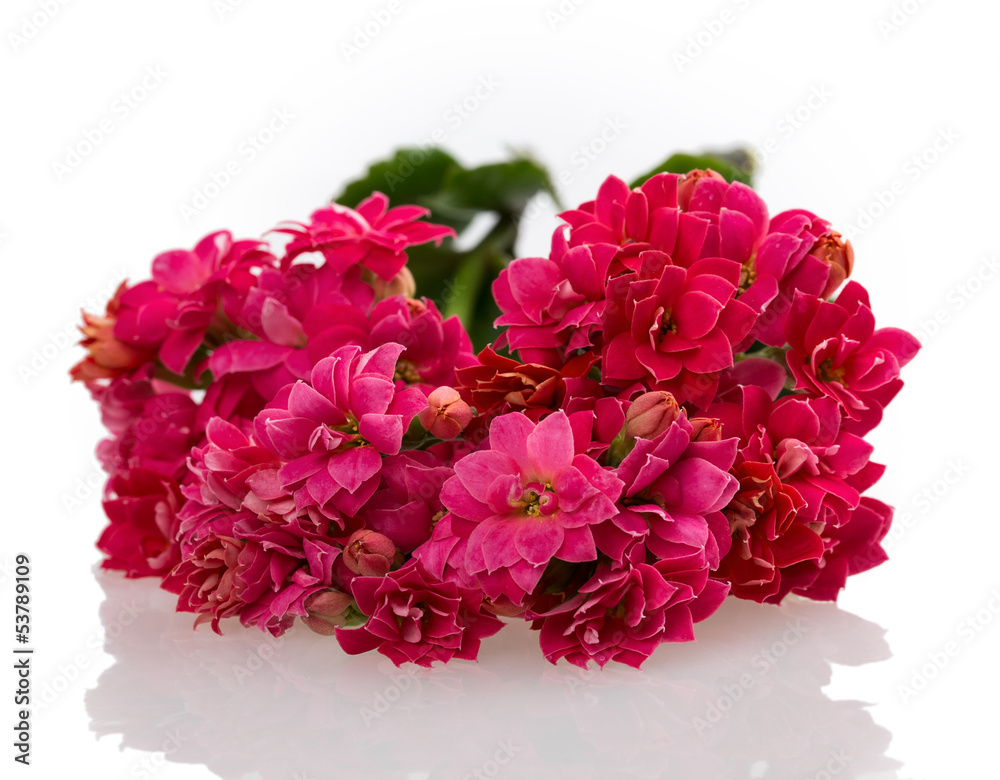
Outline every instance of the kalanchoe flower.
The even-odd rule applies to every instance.
[[[558,606],[541,613],[529,612],[528,617],[536,619],[532,627],[540,630],[540,643],[543,654],[553,664],[562,658],[584,669],[592,659],[601,667],[613,660],[638,668],[662,641],[693,641],[693,623],[708,617],[720,606],[727,592],[726,585],[711,580],[699,599],[687,581],[676,579],[669,563],[627,563],[621,567],[602,562],[591,578],[580,587],[577,593]]]
[[[671,561],[674,566],[690,572],[701,583],[694,590],[696,596],[704,586],[710,569],[715,569],[730,547],[729,529],[721,511],[731,500],[737,488],[736,480],[728,473],[736,454],[736,439],[722,440],[713,420],[689,419],[682,410],[670,424],[653,438],[635,438],[631,449],[614,472],[625,485],[617,513],[594,529],[594,536],[599,550],[617,563],[627,560],[637,546],[644,549],[656,560]]]
[[[383,577],[359,577],[353,580],[351,588],[359,610],[370,618],[362,627],[354,629],[338,628],[335,635],[346,653],[355,654],[376,649],[398,665],[409,661],[428,668],[435,661],[446,661],[456,658],[474,660],[477,656],[482,639],[497,633],[504,624],[482,609],[482,592],[462,587],[453,582],[441,582],[430,575],[416,560]]]
[[[680,400],[705,408],[714,397],[718,384],[718,372],[733,365],[734,348],[750,331],[756,316],[752,309],[735,298],[740,270],[737,262],[716,258],[697,260],[689,268],[673,265],[667,255],[659,252],[642,252],[640,269],[612,280],[608,293],[608,306],[603,317],[605,344],[602,363],[603,382],[625,387],[638,383],[652,389],[668,390]]]
[[[79,344],[90,353],[71,368],[70,374],[74,381],[95,382],[118,378],[156,359],[156,354],[154,350],[140,348],[124,342],[114,335],[114,331],[122,294],[128,289],[127,282],[122,282],[106,306],[105,314],[101,316],[82,312],[84,325],[79,328],[84,337]]]
[[[396,379],[421,388],[427,393],[440,386],[454,386],[456,382],[456,371],[477,363],[469,337],[457,316],[443,318],[433,301],[425,298],[415,299],[398,296],[378,303],[371,312],[368,349],[389,343],[398,343],[406,348],[397,362]]]
[[[400,452],[403,435],[413,418],[427,404],[424,395],[417,389],[409,388],[397,391],[393,379],[396,369],[396,360],[403,350],[401,345],[389,344],[366,353],[355,347],[344,347],[318,363],[311,372],[311,383],[299,382],[289,386],[254,419],[254,438],[285,463],[277,472],[277,482],[284,491],[295,494],[297,508],[301,511],[318,511],[339,524],[343,522],[340,513],[354,516],[377,489],[383,456]]]
[[[103,506],[110,523],[99,538],[97,547],[108,556],[102,563],[102,568],[124,571],[126,577],[164,576],[180,560],[180,551],[176,541],[178,525],[177,513],[184,500],[175,481],[139,467],[113,475],[109,481]]]
[[[561,410],[535,424],[519,412],[498,416],[490,425],[489,448],[474,452],[455,463],[455,475],[445,483],[441,499],[452,514],[452,528],[457,535],[468,539],[466,565],[470,574],[478,576],[484,591],[492,600],[502,596],[519,605],[534,590],[547,564],[555,558],[575,562],[595,560],[596,554],[591,527],[616,513],[614,503],[621,493],[621,481],[585,454],[577,454],[569,418]]]
[[[463,431],[473,418],[472,410],[453,387],[443,386],[432,391],[428,397],[428,406],[419,413],[418,418],[421,424],[431,435],[444,440],[454,439]]]
[[[902,387],[899,371],[917,354],[921,344],[910,334],[898,328],[883,328],[876,330],[867,292],[859,283],[849,282],[834,302],[830,303],[811,295],[796,293],[784,332],[790,346],[786,362],[799,388],[818,396],[829,396],[837,401],[851,422],[845,426],[861,436],[880,422],[883,409]]]
[[[607,283],[618,247],[608,244],[568,248],[561,230],[553,238],[551,257],[515,259],[493,282],[493,295],[503,315],[496,320],[496,327],[506,328],[496,342],[497,348],[507,347],[518,352],[524,361],[559,367],[576,350],[600,350],[601,315],[604,311]]]
[[[398,276],[407,261],[405,251],[408,247],[433,241],[438,245],[446,237],[455,235],[451,228],[417,221],[430,213],[427,209],[416,206],[401,206],[389,209],[387,196],[377,191],[353,209],[336,203],[312,213],[309,223],[286,223],[274,231],[291,235],[281,267],[286,267],[299,255],[305,252],[320,251],[331,267],[342,273],[359,264],[387,282]]]
[[[344,548],[343,559],[346,566],[354,573],[363,576],[383,576],[389,572],[393,565],[397,552],[396,548],[392,541],[382,534],[366,529],[360,529],[352,534],[347,541]]]
[[[389,538],[401,552],[408,553],[426,541],[430,537],[434,521],[442,515],[441,490],[444,482],[454,473],[448,461],[439,455],[439,445],[425,450],[407,450],[383,460],[380,486],[365,506],[361,515],[365,526]]]
[[[178,610],[197,613],[196,625],[210,621],[214,630],[220,634],[220,620],[229,617],[238,617],[244,626],[254,625],[278,637],[293,624],[295,618],[308,616],[307,602],[313,594],[329,589],[332,584],[332,566],[342,550],[325,537],[293,524],[280,524],[264,521],[245,512],[230,515],[218,528],[204,529],[198,541],[188,546],[182,560],[164,580],[163,588],[179,595]]]
[[[782,592],[792,592],[812,599],[834,601],[845,585],[848,576],[866,571],[885,561],[888,557],[880,544],[888,532],[894,512],[891,507],[871,497],[863,496],[848,521],[837,527],[827,526],[822,533],[825,550],[820,561],[811,560],[791,567],[782,573]]]
[[[734,539],[733,547],[720,569],[720,575],[732,580],[734,596],[778,602],[793,585],[784,583],[785,571],[806,561],[818,562],[824,551],[823,529],[837,529],[848,522],[856,510],[862,493],[882,475],[883,467],[869,462],[872,446],[841,427],[842,418],[837,403],[829,398],[811,398],[793,394],[773,403],[762,388],[746,386],[739,401],[713,405],[710,411],[721,419],[724,433],[740,437],[741,446],[734,473],[740,480],[740,491],[726,509]]]
[[[135,285],[121,295],[113,334],[123,342],[143,350],[156,350],[163,365],[176,374],[183,374],[189,362],[212,328],[219,330],[218,336],[227,331],[229,323],[220,320],[220,309],[235,309],[256,281],[254,270],[273,265],[276,261],[260,241],[246,240],[233,242],[230,232],[220,231],[203,238],[193,250],[175,250],[159,254],[152,263],[152,280]]]

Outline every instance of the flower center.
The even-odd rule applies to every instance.
[[[834,368],[831,359],[825,359],[819,365],[817,371],[817,376],[824,382],[829,383],[836,382],[844,385],[844,367]]]
[[[421,382],[421,377],[417,368],[413,362],[403,359],[397,361],[394,377],[394,380],[401,380],[408,384],[415,384]]]
[[[741,267],[738,290],[737,295],[741,294],[747,290],[756,280],[757,274],[754,259],[750,258]]]
[[[535,517],[547,516],[553,514],[558,507],[558,501],[556,493],[552,491],[550,483],[542,483],[534,482],[526,485],[519,500],[515,503],[520,506],[525,515]]]

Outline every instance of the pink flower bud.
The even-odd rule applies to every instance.
[[[675,422],[680,415],[680,407],[672,394],[665,391],[656,391],[643,394],[634,400],[626,413],[624,432],[627,438],[638,438],[653,439],[666,430]]]
[[[713,418],[702,418],[690,418],[689,421],[693,429],[692,433],[690,438],[692,442],[699,441],[716,442],[721,441],[722,435],[722,425],[719,419]]]
[[[352,534],[344,548],[343,558],[345,564],[353,573],[365,576],[383,576],[391,570],[396,553],[396,547],[390,539],[379,533],[366,529],[362,529]]]
[[[849,241],[843,239],[840,233],[832,231],[828,234],[818,239],[809,254],[825,263],[830,269],[829,276],[825,287],[820,297],[827,298],[831,296],[851,274],[853,268],[854,256],[853,248]]]
[[[333,635],[335,628],[346,624],[345,614],[353,602],[352,597],[348,594],[330,589],[312,595],[304,602],[307,615],[303,617],[303,621],[312,631],[325,636]]]
[[[453,387],[442,386],[434,390],[428,397],[428,406],[419,413],[418,418],[421,424],[431,434],[442,440],[449,440],[458,436],[473,419],[473,414],[470,407]]]

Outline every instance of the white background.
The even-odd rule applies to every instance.
[[[34,745],[31,768],[12,765],[13,748],[0,748],[3,777],[316,778],[544,777],[995,778],[1000,597],[996,547],[996,317],[998,85],[1000,5],[983,0],[646,2],[411,1],[358,3],[179,0],[170,3],[5,1],[1,15],[0,261],[3,274],[3,620],[13,625],[11,562],[22,551],[33,559]],[[889,563],[850,582],[837,608],[800,602],[769,609],[733,603],[702,626],[696,645],[663,647],[640,674],[618,669],[584,675],[542,662],[529,632],[511,629],[485,645],[481,665],[456,664],[426,677],[397,677],[381,657],[346,659],[333,644],[299,632],[274,648],[255,633],[195,634],[151,583],[95,575],[95,541],[103,525],[93,448],[101,435],[96,408],[65,373],[82,353],[70,343],[81,306],[96,310],[121,278],[144,279],[152,256],[222,227],[255,237],[284,219],[303,219],[371,161],[403,143],[422,143],[437,129],[460,160],[477,165],[522,148],[571,180],[560,192],[567,205],[589,199],[609,172],[629,180],[673,152],[747,144],[769,149],[756,185],[772,210],[807,207],[854,236],[857,279],[869,288],[879,323],[913,329],[925,347],[904,373],[907,385],[872,438],[888,472],[872,494],[898,507]],[[521,254],[542,253],[555,223],[548,204],[524,232]],[[191,218],[181,212],[232,159],[241,171]],[[243,143],[266,128],[277,111],[291,119],[251,160]],[[497,86],[463,120],[452,106],[473,97],[481,78]],[[9,745],[16,707],[7,693],[0,696],[0,731]],[[111,130],[89,155],[68,155],[102,124]],[[596,142],[609,121],[625,127],[609,144]],[[2,691],[16,679],[5,661]]]

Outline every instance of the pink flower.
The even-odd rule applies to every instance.
[[[756,316],[752,309],[735,298],[741,266],[734,261],[716,258],[699,260],[687,268],[672,264],[668,255],[648,250],[642,254],[640,270],[614,278],[608,288],[608,305],[603,317],[605,344],[602,361],[602,374],[604,383],[624,387],[640,384],[650,389],[668,390],[681,401],[705,408],[715,396],[721,370],[733,365],[734,348],[750,331]]]
[[[822,532],[825,550],[821,560],[802,563],[783,573],[781,588],[812,599],[834,601],[845,585],[847,577],[870,569],[884,562],[888,557],[880,544],[890,528],[893,512],[891,507],[871,497],[863,496],[849,519],[838,527],[828,526]]]
[[[178,527],[177,512],[184,501],[175,481],[139,467],[113,475],[109,481],[103,506],[110,523],[96,544],[108,557],[102,563],[102,569],[123,570],[126,577],[163,576],[180,560],[180,551],[175,539]]]
[[[371,271],[387,282],[393,279],[403,268],[407,260],[405,251],[408,247],[433,241],[438,245],[446,236],[455,236],[452,228],[417,221],[429,213],[427,209],[415,206],[401,206],[389,210],[387,197],[380,192],[376,192],[353,209],[334,203],[313,213],[309,223],[287,223],[275,231],[293,236],[287,247],[281,267],[287,267],[300,253],[321,251],[327,263],[342,274],[358,264]]]
[[[559,366],[576,350],[600,349],[601,317],[604,310],[606,289],[612,261],[618,252],[617,247],[610,245],[590,245],[568,248],[561,232],[556,231],[550,257],[515,259],[493,283],[493,295],[503,315],[496,320],[496,327],[505,327],[495,345],[517,351],[525,362]]]
[[[326,537],[312,533],[297,525],[266,522],[245,512],[228,515],[228,527],[208,528],[193,544],[187,545],[184,558],[165,579],[163,588],[179,595],[178,610],[197,613],[196,626],[210,620],[214,630],[220,633],[219,622],[226,617],[238,617],[244,626],[256,625],[278,637],[291,626],[295,618],[308,616],[307,603],[310,597],[331,588],[333,563],[342,551]]]
[[[221,336],[228,324],[220,320],[220,308],[233,308],[255,283],[254,270],[273,265],[276,261],[261,242],[250,240],[233,242],[230,232],[220,231],[203,238],[193,250],[172,250],[159,255],[153,260],[152,280],[131,287],[122,294],[114,334],[119,340],[138,349],[158,351],[160,361],[172,372],[182,375],[192,357],[205,340],[210,328],[217,330]]]
[[[445,483],[441,499],[452,514],[452,527],[457,535],[468,539],[466,565],[469,573],[479,577],[484,592],[493,600],[502,595],[519,604],[533,591],[549,562],[555,558],[572,562],[596,560],[596,552],[591,527],[612,516],[622,487],[620,480],[585,454],[576,454],[573,430],[566,414],[560,410],[536,424],[522,414],[514,413],[494,418],[490,426],[489,448],[476,451],[455,463],[455,475]]]
[[[477,656],[482,639],[497,633],[504,625],[496,618],[482,611],[482,592],[462,587],[453,582],[442,582],[435,579],[416,561],[410,561],[405,566],[382,577],[358,577],[352,581],[352,591],[360,611],[370,617],[362,627],[355,629],[337,628],[336,635],[342,648],[351,655],[375,649],[392,660],[397,666],[409,661],[428,668],[435,661],[448,661],[454,658],[474,660]]]
[[[693,641],[693,623],[709,617],[721,604],[728,590],[724,584],[710,580],[699,599],[688,584],[674,579],[670,565],[640,563],[619,567],[603,562],[574,595],[558,606],[543,613],[529,612],[528,617],[536,619],[533,628],[540,629],[540,643],[544,655],[554,665],[561,657],[584,669],[592,659],[601,667],[613,660],[639,668],[662,641]]]
[[[883,409],[901,388],[900,369],[915,356],[921,345],[911,334],[896,328],[883,328],[876,330],[867,292],[859,283],[849,282],[834,303],[829,303],[811,295],[796,293],[786,326],[785,334],[790,347],[785,359],[798,387],[816,396],[827,396],[835,399],[851,422],[847,427],[861,436],[877,425],[881,418]]]
[[[79,344],[88,350],[88,355],[72,367],[70,371],[71,378],[75,381],[94,382],[118,378],[156,359],[155,351],[136,347],[120,340],[114,334],[121,296],[128,289],[127,283],[123,281],[107,304],[104,316],[92,315],[82,311],[84,325],[79,328],[84,337]]]
[[[740,183],[729,184],[715,172],[695,170],[683,176],[665,173],[651,177],[639,188],[632,190],[621,180],[612,176],[603,183],[595,200],[560,215],[570,226],[569,243],[573,247],[588,244],[616,244],[634,256],[637,250],[654,249],[670,255],[673,265],[689,267],[699,259],[713,257],[730,259],[741,265],[750,258],[764,234],[768,219],[766,206],[752,189]]]
[[[421,391],[410,388],[397,391],[393,381],[397,359],[404,349],[400,344],[388,344],[366,353],[357,347],[344,347],[312,368],[310,384],[300,381],[288,387],[254,419],[254,439],[285,462],[276,475],[280,489],[294,494],[299,512],[313,508],[338,523],[343,523],[340,514],[355,515],[377,489],[383,456],[400,452],[403,435],[413,418],[427,403]]]
[[[729,530],[722,512],[737,490],[736,480],[729,474],[736,452],[736,439],[720,440],[718,428],[706,425],[713,421],[691,420],[679,409],[676,417],[652,438],[635,438],[630,449],[614,472],[625,486],[617,513],[593,529],[597,547],[619,565],[638,547],[647,550],[654,560],[666,560],[696,574],[701,582],[694,595],[704,587],[710,569],[715,569],[730,547]]]
[[[433,522],[443,514],[441,491],[444,481],[453,475],[453,470],[432,448],[428,450],[407,450],[383,460],[380,486],[361,512],[365,527],[386,535],[403,553],[408,553],[430,538]]]

